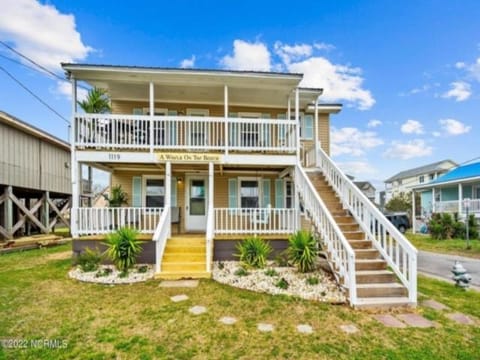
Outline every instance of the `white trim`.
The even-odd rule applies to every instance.
[[[186,115],[189,116],[204,116],[208,117],[209,115],[209,109],[195,108],[187,108],[186,111]]]

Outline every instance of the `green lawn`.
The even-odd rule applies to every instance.
[[[480,239],[470,240],[471,249],[467,249],[467,245],[466,240],[462,239],[438,240],[432,239],[429,235],[406,233],[406,237],[410,240],[415,247],[420,250],[430,251],[439,253],[452,254],[476,258],[480,258]]]
[[[21,340],[46,339],[66,343],[66,348],[52,349],[41,346],[22,349],[0,349],[0,358],[25,359],[65,359],[69,358],[92,359],[243,359],[270,358],[327,359],[480,359],[480,327],[459,326],[447,319],[443,313],[420,307],[417,311],[440,324],[439,328],[423,329],[397,329],[385,328],[374,320],[369,312],[355,311],[345,306],[323,304],[281,296],[272,296],[245,291],[222,285],[210,280],[202,281],[197,289],[165,289],[158,286],[158,280],[141,284],[120,286],[103,286],[76,282],[66,277],[71,261],[65,257],[68,245],[5,255],[0,256],[0,338]],[[454,309],[480,318],[480,293],[461,291],[446,283],[419,277],[419,292],[444,303]],[[274,333],[260,333],[255,329],[258,322],[270,322],[276,327]],[[346,335],[337,328],[343,324],[354,324],[361,330],[356,335]],[[312,325],[315,332],[310,335],[297,334],[295,327],[302,322]],[[189,315],[188,308],[194,305],[205,305],[209,312],[199,316]],[[240,320],[234,326],[227,326],[217,322],[221,316],[234,316]],[[169,296],[186,293],[191,299],[181,303],[172,303]]]

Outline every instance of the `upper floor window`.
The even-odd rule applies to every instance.
[[[432,173],[433,174],[429,174],[429,180],[433,180],[434,178],[434,174]]]
[[[424,175],[420,175],[422,176],[419,176],[419,183],[424,183]]]

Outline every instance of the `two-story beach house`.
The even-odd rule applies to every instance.
[[[136,227],[145,241],[141,261],[153,263],[160,278],[210,277],[213,260],[233,259],[236,243],[247,236],[257,235],[269,240],[276,251],[286,248],[288,236],[303,227],[317,234],[339,281],[345,287],[351,304],[355,306],[378,304],[416,304],[416,250],[329,158],[330,115],[341,111],[340,104],[320,104],[321,89],[300,88],[302,74],[243,71],[207,70],[73,64],[62,64],[72,84],[72,183],[73,199],[72,222],[73,245],[75,252],[97,244],[105,234],[123,226]],[[119,184],[128,194],[128,205],[118,208],[97,208],[79,207],[79,164],[86,164],[111,172],[111,188]],[[108,90],[113,114],[85,114],[78,111],[76,103],[77,80]]]

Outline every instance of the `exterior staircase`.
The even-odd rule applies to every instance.
[[[356,286],[358,301],[357,307],[391,307],[409,305],[408,292],[406,288],[398,281],[395,274],[387,268],[387,263],[382,257],[378,250],[374,247],[371,241],[367,240],[365,234],[357,223],[353,216],[350,215],[348,211],[344,210],[341,202],[334,189],[330,186],[321,172],[308,172],[309,178],[347,240],[355,252],[355,258]]]
[[[209,278],[210,274],[206,270],[206,240],[204,235],[199,236],[194,234],[190,235],[186,234],[172,237],[168,239],[163,256],[161,267],[161,272],[155,277],[163,279],[176,279],[199,278]]]

